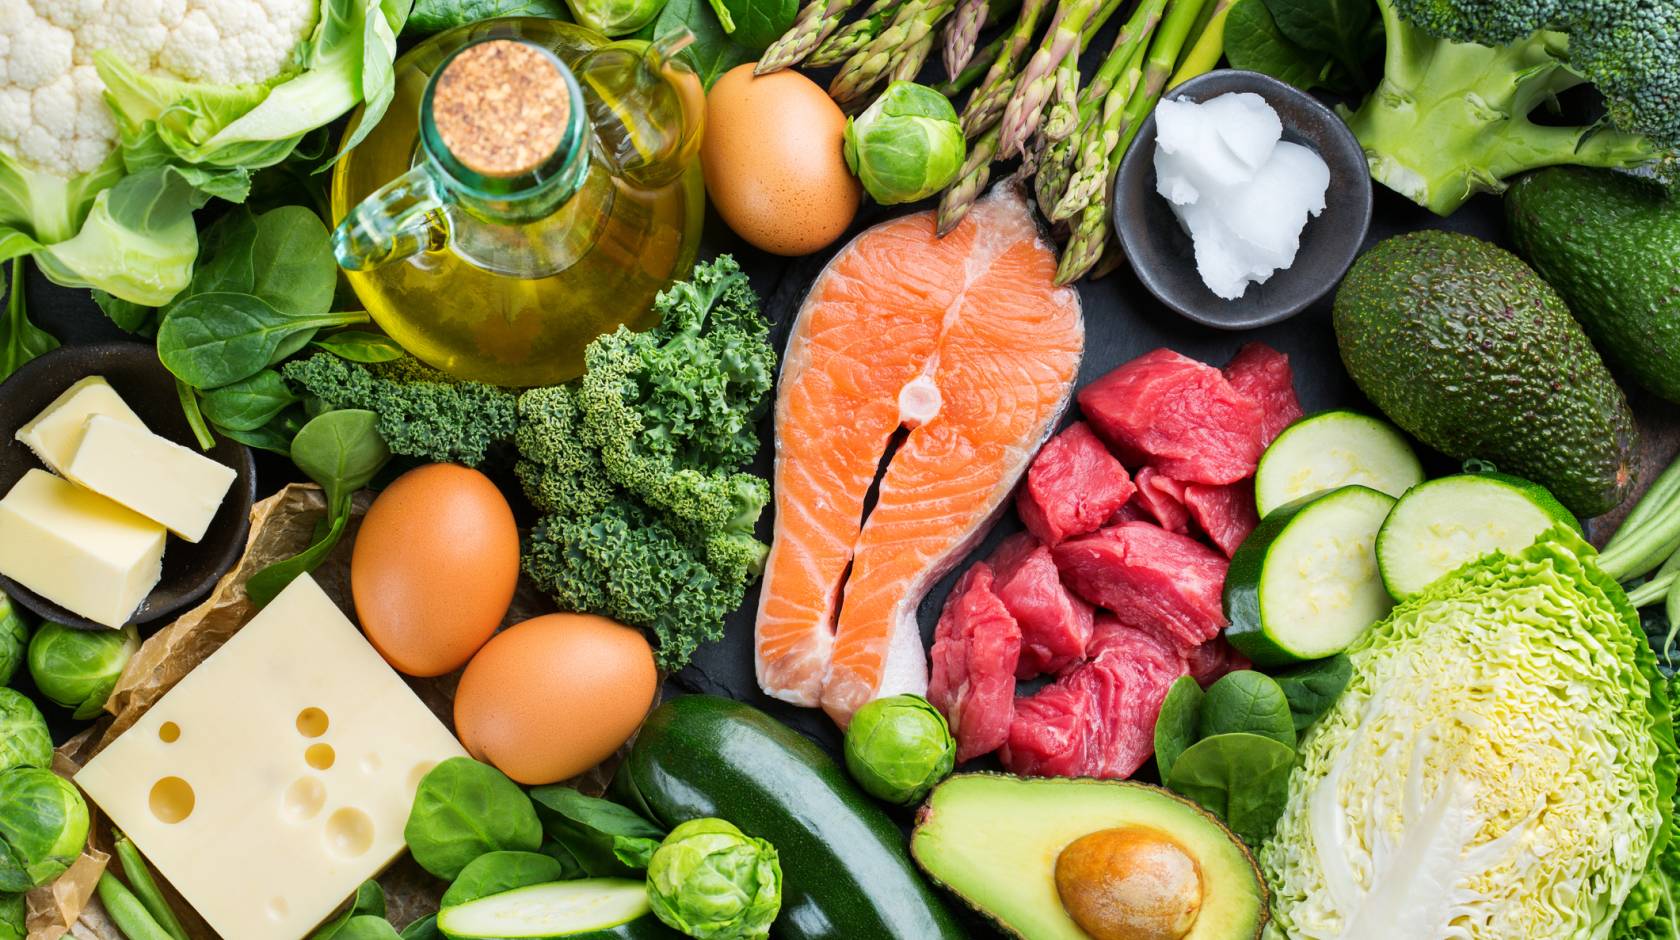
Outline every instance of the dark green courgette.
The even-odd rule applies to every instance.
[[[964,940],[966,932],[911,863],[901,831],[845,774],[836,761],[810,741],[748,704],[698,694],[667,701],[651,715],[613,781],[612,796],[666,829],[690,819],[713,816],[729,820],[750,835],[770,841],[777,848],[783,871],[783,905],[772,935],[789,940]]]

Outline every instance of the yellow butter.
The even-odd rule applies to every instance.
[[[200,541],[237,475],[233,469],[144,429],[103,414],[88,417],[85,432],[63,472],[67,478],[155,521],[189,542]]]
[[[16,439],[28,446],[49,469],[62,474],[80,441],[88,419],[95,415],[103,415],[139,429],[145,430],[145,425],[102,376],[88,376],[69,387],[32,420],[21,427],[15,434]]]

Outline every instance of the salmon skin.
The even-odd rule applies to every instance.
[[[793,324],[778,384],[774,468],[775,527],[758,609],[755,652],[758,681],[766,694],[804,706],[820,705],[844,728],[854,711],[876,696],[927,691],[928,663],[915,613],[926,592],[982,538],[1069,404],[1085,341],[1078,292],[1053,285],[1056,258],[1017,185],[995,187],[954,232],[937,239],[931,211],[897,218],[863,232],[837,254],[814,282]],[[908,431],[881,478],[877,502],[865,521],[863,504],[891,440],[901,427]]]

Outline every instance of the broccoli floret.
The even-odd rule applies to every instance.
[[[378,414],[378,429],[393,453],[436,462],[456,462],[475,467],[484,461],[493,444],[512,439],[516,427],[516,394],[476,382],[459,382],[408,357],[391,362],[370,365],[352,362],[323,351],[305,359],[288,363],[281,369],[286,379],[334,409],[367,409]]]
[[[698,266],[692,278],[660,294],[655,305],[662,317],[660,327],[640,334],[622,328],[593,342],[586,352],[587,370],[578,393],[587,441],[599,449],[607,474],[615,483],[659,509],[708,529],[722,528],[741,518],[755,519],[769,499],[768,488],[762,480],[734,469],[753,458],[759,447],[755,426],[773,383],[775,357],[755,294],[734,260],[724,255],[711,264]]]
[[[1441,215],[1449,214],[1477,192],[1502,192],[1508,179],[1527,170],[1562,164],[1649,170],[1665,177],[1673,175],[1680,135],[1680,5],[1649,0],[1378,0],[1386,30],[1386,63],[1382,83],[1357,111],[1343,114],[1365,148],[1373,178]],[[1608,119],[1588,126],[1560,127],[1531,122],[1530,113],[1562,92],[1591,83],[1605,97]]]
[[[520,396],[517,405],[519,423],[514,440],[520,455],[515,472],[529,500],[539,511],[583,518],[596,512],[615,499],[615,489],[607,477],[598,452],[582,439],[582,417],[576,403],[575,391],[570,385],[531,389]]]
[[[653,631],[657,639],[656,659],[661,668],[674,671],[683,667],[700,644],[722,638],[724,618],[743,601],[745,580],[713,569],[704,546],[698,548],[658,514],[630,501],[618,500],[585,517],[546,516],[531,530],[524,557],[524,571],[564,609],[597,613]]]

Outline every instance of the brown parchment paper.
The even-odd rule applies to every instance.
[[[273,562],[294,555],[311,543],[316,524],[325,515],[325,499],[320,488],[310,484],[292,484],[254,506],[245,554],[202,603],[147,639],[130,661],[106,705],[108,716],[57,749],[54,770],[68,778],[240,629],[257,612],[243,588],[250,576]],[[90,804],[95,816],[88,849],[64,876],[28,895],[28,940],[56,940],[67,935],[82,940],[125,940],[91,894],[108,861],[112,842],[109,822]],[[405,855],[378,877],[387,897],[387,918],[399,928],[436,910],[444,885],[422,870]],[[349,581],[350,549],[373,494],[358,493],[344,538],[312,574],[328,596],[354,621]],[[407,679],[419,697],[450,728],[453,695],[459,673],[431,679]],[[523,578],[502,627],[553,611],[555,606]],[[221,940],[168,883],[162,871],[153,872],[192,940]],[[618,757],[569,783],[592,795],[603,792]]]

